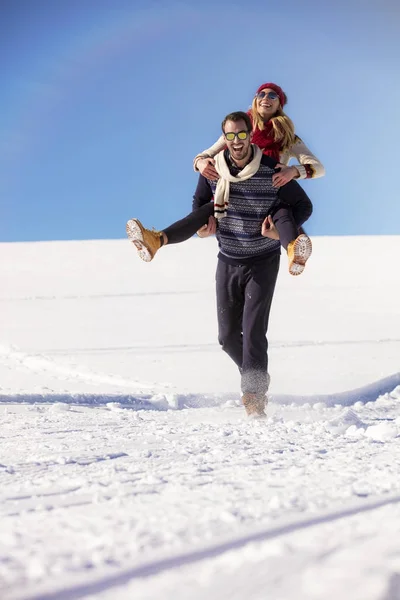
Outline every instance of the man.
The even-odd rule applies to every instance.
[[[218,337],[220,345],[236,364],[241,374],[242,401],[249,416],[264,417],[269,384],[267,331],[270,310],[279,268],[281,242],[300,264],[303,258],[308,258],[311,249],[303,247],[297,228],[311,215],[312,205],[303,189],[294,180],[278,189],[273,186],[272,177],[276,173],[277,161],[264,155],[259,148],[250,142],[251,122],[247,114],[240,111],[227,115],[221,125],[227,148],[215,156],[215,167],[221,178],[217,181],[208,180],[200,174],[193,200],[193,209],[213,210],[214,216],[199,232],[201,238],[216,232],[219,248],[216,282]],[[128,235],[140,253],[147,253],[145,260],[151,260],[162,244],[183,241],[177,238],[177,232],[185,228],[186,218],[161,232],[152,232],[144,228],[136,218],[128,222]],[[271,223],[271,210],[281,239],[269,231]],[[214,205],[210,202],[214,197]]]
[[[214,194],[215,214],[218,222],[217,237],[220,248],[216,277],[217,312],[220,344],[238,367],[241,373],[242,401],[249,415],[264,416],[269,381],[268,368],[268,344],[266,336],[271,305],[280,264],[280,240],[267,238],[270,221],[267,216],[277,201],[278,193],[280,202],[290,204],[298,224],[310,215],[310,202],[301,187],[294,181],[277,190],[272,183],[272,177],[275,173],[276,161],[262,154],[252,169],[254,173],[245,180],[236,180],[252,162],[258,148],[250,143],[251,121],[246,113],[237,112],[227,115],[222,124],[227,149],[216,156],[216,168],[221,177],[217,184],[200,176],[194,198],[193,209],[206,204]],[[285,229],[288,240],[294,240],[297,236],[297,225],[292,221],[287,228],[280,227],[280,235]],[[229,194],[223,193],[217,188],[224,179],[229,179]],[[279,220],[279,215],[275,212],[274,221]]]

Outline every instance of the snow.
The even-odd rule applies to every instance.
[[[392,600],[400,599],[400,284],[397,272],[400,236],[314,238],[314,253],[302,277],[289,277],[284,255],[270,321],[271,398],[265,423],[246,419],[239,395],[239,378],[234,366],[217,345],[214,288],[216,240],[194,240],[163,249],[151,264],[141,262],[126,240],[0,244],[0,600],[68,600],[79,598],[114,600],[166,598],[276,600]]]

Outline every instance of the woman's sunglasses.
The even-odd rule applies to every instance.
[[[236,137],[240,140],[246,140],[249,135],[249,132],[244,130],[237,133],[230,132],[226,133],[224,133],[225,139],[228,141],[233,141]]]
[[[272,91],[268,92],[262,91],[258,93],[256,97],[259,99],[261,99],[265,97],[269,98],[270,100],[274,100],[278,98],[278,94],[276,92]]]

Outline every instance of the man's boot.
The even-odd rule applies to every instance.
[[[135,246],[141,259],[149,263],[154,257],[156,253],[163,244],[163,240],[162,233],[154,230],[150,230],[145,228],[138,219],[130,219],[126,225],[126,230],[128,238]]]
[[[242,402],[245,408],[246,412],[249,417],[265,418],[266,416],[265,410],[267,403],[267,398],[265,395],[245,392],[242,397]]]
[[[306,262],[311,255],[312,251],[312,245],[311,240],[305,233],[301,233],[296,239],[288,244],[287,251],[289,262],[289,273],[292,275],[298,275],[302,273],[305,267]]]

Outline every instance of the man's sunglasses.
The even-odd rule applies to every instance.
[[[237,133],[230,132],[226,133],[224,133],[225,139],[228,141],[233,141],[236,137],[240,140],[245,140],[248,138],[249,134],[249,132],[244,130]]]
[[[257,98],[260,99],[266,97],[271,100],[274,100],[278,98],[278,94],[276,92],[272,91],[267,92],[263,91],[262,91],[257,94]]]

